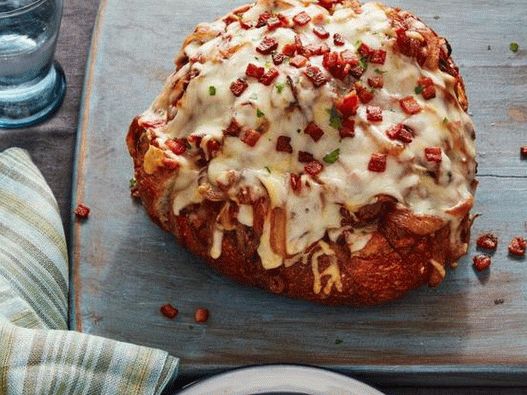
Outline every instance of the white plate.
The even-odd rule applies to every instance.
[[[328,395],[383,395],[382,393],[358,381],[336,373],[312,367],[291,365],[265,365],[238,369],[215,376],[190,385],[180,391],[178,395],[230,395],[277,394]]]

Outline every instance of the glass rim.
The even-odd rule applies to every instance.
[[[19,15],[31,10],[48,1],[50,0],[34,0],[34,1],[19,8],[9,11],[0,12],[0,19]]]

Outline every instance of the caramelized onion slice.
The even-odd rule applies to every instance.
[[[271,247],[276,254],[281,256],[285,258],[287,256],[286,241],[286,223],[287,225],[286,211],[282,208],[277,207],[272,209],[271,213],[270,234],[270,241]]]
[[[387,215],[387,220],[392,222],[397,226],[412,234],[423,236],[433,233],[445,226],[445,222],[441,218],[432,216],[418,215],[413,213],[407,209],[397,208]]]

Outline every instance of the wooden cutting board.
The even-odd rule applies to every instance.
[[[363,377],[377,384],[415,384],[446,385],[485,384],[518,385],[527,384],[527,261],[507,258],[506,245],[513,236],[527,234],[527,161],[520,160],[519,147],[527,144],[527,7],[523,0],[485,1],[480,0],[394,1],[390,4],[410,9],[450,40],[467,86],[478,134],[480,186],[475,210],[483,215],[476,220],[474,235],[488,230],[498,234],[501,243],[490,272],[478,275],[473,270],[468,257],[462,260],[458,269],[450,272],[440,289],[421,289],[400,302],[372,309],[330,308],[287,299],[245,287],[221,277],[176,244],[171,235],[163,233],[129,197],[128,182],[133,169],[123,140],[131,119],[149,105],[172,69],[171,61],[185,37],[199,21],[211,21],[244,1],[205,0],[200,2],[177,0],[103,0],[95,29],[86,80],[78,140],[73,203],[84,202],[92,208],[91,218],[85,223],[74,222],[71,239],[72,290],[71,327],[80,331],[165,349],[182,359],[181,374],[187,379],[242,365],[277,362],[312,364]],[[210,309],[212,318],[204,326],[193,323],[193,311],[201,305]],[[159,313],[159,307],[168,301],[180,309],[176,320],[168,320]],[[518,41],[522,48],[515,55],[508,49],[510,41]]]

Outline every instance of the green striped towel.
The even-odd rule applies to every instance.
[[[13,148],[0,153],[0,394],[159,394],[176,375],[179,360],[162,351],[83,334],[67,330],[68,276],[67,248],[56,201],[44,178],[24,150]]]

